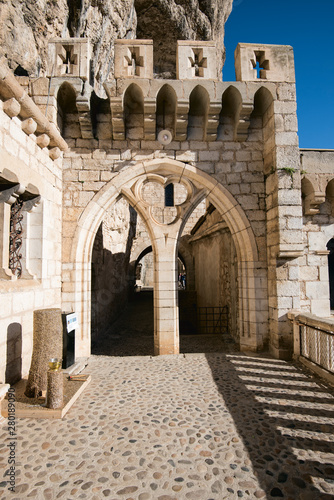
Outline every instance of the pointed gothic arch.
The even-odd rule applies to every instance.
[[[186,182],[190,182],[202,193],[196,200],[196,206],[205,196],[211,201],[224,218],[230,230],[237,252],[239,271],[239,315],[240,347],[249,350],[259,350],[264,346],[261,331],[257,322],[257,308],[256,293],[261,287],[261,279],[257,272],[261,265],[258,261],[258,251],[254,234],[245,213],[230,192],[211,176],[195,167],[178,161],[167,159],[155,159],[132,165],[120,172],[96,194],[86,207],[79,219],[71,247],[71,257],[74,291],[71,295],[71,300],[67,301],[78,314],[80,327],[77,334],[76,349],[76,356],[88,356],[90,352],[90,293],[91,259],[93,244],[96,233],[107,209],[120,195],[125,196],[132,205],[134,200],[129,200],[126,193],[137,180],[152,174],[172,175]],[[193,204],[184,216],[184,223],[194,208]],[[140,212],[140,207],[134,207],[145,221],[145,213]],[[153,235],[150,234],[153,249],[155,244]]]

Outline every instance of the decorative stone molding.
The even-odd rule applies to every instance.
[[[3,107],[5,113],[12,118],[12,117],[18,116],[21,110],[21,107],[18,101],[14,98],[11,98],[4,102]]]
[[[11,207],[20,197],[21,203],[21,208],[22,218],[21,223],[23,231],[22,243],[20,248],[21,260],[20,266],[21,270],[20,278],[25,279],[34,279],[35,277],[29,270],[27,265],[29,258],[29,213],[42,201],[35,186],[29,185],[27,191],[25,186],[18,183],[13,185],[9,185],[3,182],[4,189],[0,190],[0,279],[5,280],[15,280],[18,278],[9,267],[9,248],[10,236],[11,214]]]
[[[28,135],[35,133],[35,132],[37,128],[37,123],[31,118],[25,119],[27,120],[22,121],[21,126],[22,130]]]
[[[253,102],[242,102],[239,110],[236,117],[235,130],[235,140],[240,142],[246,140],[248,136],[248,131],[250,123],[250,117],[253,110],[254,106]]]
[[[274,82],[295,82],[295,74],[293,50],[291,46],[279,45],[249,44],[239,43],[235,51],[235,68],[237,81],[253,81],[264,80]]]
[[[153,40],[133,40],[124,39],[120,40],[115,40],[115,78],[144,78],[153,79]]]
[[[218,80],[217,76],[216,53],[216,46],[214,41],[200,41],[178,40],[177,43],[177,79],[183,80],[184,79],[195,79]]]
[[[48,77],[59,77],[64,76],[69,77],[79,77],[85,80],[89,80],[90,72],[90,57],[91,53],[89,40],[82,38],[57,38],[49,41],[48,52],[49,61],[48,62]]]
[[[8,116],[19,116],[21,120],[25,123],[24,128],[29,122],[30,126],[24,132],[28,133],[32,125],[33,121],[27,122],[26,120],[32,119],[37,124],[36,133],[37,135],[41,134],[49,136],[52,147],[58,146],[61,151],[65,151],[68,147],[66,142],[61,136],[55,125],[48,120],[31,98],[16,80],[14,75],[2,59],[0,62],[0,97],[4,102],[4,109],[8,111]]]
[[[83,95],[80,93],[77,97],[76,101],[76,105],[79,115],[79,123],[81,131],[81,135],[83,139],[90,139],[94,138],[91,118],[90,111],[91,93],[92,89],[86,82]]]
[[[177,103],[176,127],[176,132],[175,139],[181,141],[186,140],[187,136],[188,117],[189,107],[189,100],[183,99],[179,99]]]

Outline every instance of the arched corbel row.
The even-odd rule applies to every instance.
[[[222,102],[217,96],[217,100],[210,100],[204,87],[199,86],[199,90],[195,87],[194,91],[198,93],[200,100],[196,99],[197,103],[197,107],[201,105],[199,101],[203,101],[201,114],[197,108],[194,112],[190,105],[190,97],[176,98],[175,109],[175,132],[172,137],[178,141],[184,141],[190,138],[187,135],[189,131],[189,112],[193,112],[192,119],[202,117],[203,140],[211,142],[217,140],[217,133],[222,113],[227,116],[230,116],[233,121],[233,139],[239,142],[244,141],[248,138],[248,134],[251,116],[254,110],[254,103],[251,97],[242,96],[239,90],[232,85],[224,92]],[[112,96],[110,90],[108,93],[110,102],[112,130],[112,136],[114,140],[123,140],[127,138],[127,127],[125,117],[125,97],[127,93],[133,85],[142,91],[140,84],[136,81],[127,86],[127,88],[123,96]],[[153,97],[142,97],[143,101],[143,136],[136,139],[143,139],[151,141],[156,140],[157,132],[157,111],[158,101],[157,94]],[[88,107],[86,111],[88,114]]]

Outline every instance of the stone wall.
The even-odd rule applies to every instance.
[[[129,259],[133,240],[136,230],[137,214],[124,199],[114,204],[106,213],[96,235],[92,255],[92,342],[96,341],[98,337],[107,331],[113,321],[124,311],[130,294]]]
[[[197,307],[228,307],[228,316],[229,332],[238,342],[240,341],[239,320],[238,304],[239,298],[238,275],[238,266],[236,252],[231,234],[218,211],[212,209],[207,213],[203,222],[193,233],[190,242],[194,259],[195,279],[197,294]]]
[[[41,148],[37,143],[39,137],[26,128],[28,124],[19,115],[9,116],[9,101],[3,98],[0,102],[0,208],[1,263],[0,296],[1,309],[0,330],[0,382],[14,383],[29,372],[32,349],[33,319],[33,310],[54,307],[61,307],[61,238],[62,204],[62,181],[61,158],[54,160],[50,157],[48,148]],[[16,278],[8,267],[9,220],[7,216],[11,205],[14,201],[13,197],[22,199],[26,204],[23,216],[22,274],[20,278]],[[0,87],[0,96],[2,89],[2,81]],[[14,194],[10,197],[10,191]]]
[[[330,304],[329,295],[330,291],[328,267],[329,250],[328,243],[334,236],[334,214],[333,210],[334,192],[333,187],[334,151],[312,150],[301,149],[302,186],[303,208],[303,232],[304,256],[299,259],[301,286],[301,310],[324,317],[330,316]]]

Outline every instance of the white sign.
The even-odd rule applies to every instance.
[[[78,321],[76,313],[72,313],[67,315],[66,316],[66,323],[67,331],[68,333],[74,330],[78,327]]]

